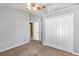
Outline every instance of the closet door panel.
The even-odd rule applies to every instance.
[[[53,18],[49,18],[47,19],[46,17],[45,24],[45,41],[47,45],[52,47],[56,47],[56,20],[51,19]],[[48,19],[49,19],[49,20],[48,21]]]
[[[58,20],[59,23],[57,23],[57,35],[56,44],[58,49],[63,49],[63,26],[61,25],[64,25],[60,22],[61,20],[61,18],[59,22]]]
[[[63,43],[64,50],[69,52],[73,52],[73,15],[71,14],[66,16],[65,16],[63,20],[62,19],[64,26],[63,32],[64,30],[63,37],[64,37],[63,40],[64,45]]]
[[[57,40],[56,41],[58,50],[59,49],[61,49],[65,51],[72,52],[73,50],[73,18],[72,14],[67,14],[69,15],[63,15],[59,17],[58,16],[57,27]]]

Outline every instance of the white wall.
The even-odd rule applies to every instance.
[[[73,21],[73,31],[74,29],[73,36],[73,53],[78,53],[79,55],[79,5],[75,5],[77,6],[72,6],[72,7],[60,10],[56,11],[53,12],[53,11],[47,14],[47,16],[52,17],[59,16],[59,15],[63,15],[71,13],[73,13],[74,16],[72,17],[74,18]],[[44,23],[44,18],[43,20],[43,24],[44,28],[43,26],[43,32],[44,32],[43,35],[44,36],[43,43],[45,40],[45,35],[44,37],[45,32],[44,31],[45,30],[44,26],[45,28]],[[50,16],[49,15],[50,13]],[[54,16],[52,16],[52,15],[53,15]]]
[[[20,10],[11,8],[5,7],[0,6],[0,52],[14,47],[24,44],[29,42],[29,14],[27,12]]]

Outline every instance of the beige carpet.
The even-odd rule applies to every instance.
[[[14,48],[0,53],[0,56],[75,56],[72,54],[67,52],[57,49],[46,46],[42,45],[41,42],[33,40],[28,44],[27,44]]]

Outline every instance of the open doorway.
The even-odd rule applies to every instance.
[[[32,40],[36,40],[40,41],[39,36],[40,32],[39,31],[39,23],[37,22],[35,23],[30,23],[30,39]]]
[[[30,23],[30,38],[32,41],[33,37],[33,23]]]

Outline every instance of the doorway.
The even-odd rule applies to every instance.
[[[35,23],[30,23],[30,39],[32,40],[36,40],[40,41],[39,36],[40,33],[39,28],[39,23],[37,22]]]
[[[30,38],[32,41],[33,35],[33,23],[30,23]]]

